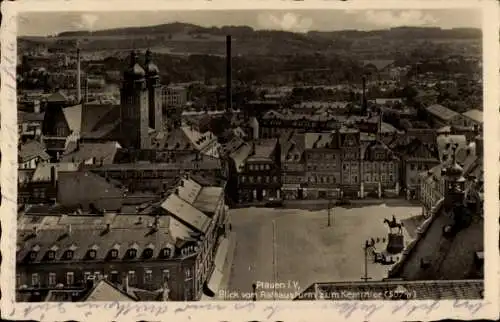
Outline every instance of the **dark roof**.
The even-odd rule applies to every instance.
[[[44,112],[40,113],[35,113],[20,111],[18,111],[18,115],[19,123],[28,122],[43,122],[44,117],[45,113]]]
[[[474,278],[480,278],[476,275],[482,275],[482,271],[477,269],[474,262],[474,254],[479,251],[483,251],[484,222],[481,214],[466,212],[466,216],[471,216],[472,218],[469,226],[461,230],[452,238],[447,238],[443,236],[443,230],[445,226],[454,224],[453,213],[450,217],[444,209],[444,202],[439,202],[435,211],[418,229],[419,236],[408,246],[399,262],[394,265],[389,274],[390,277],[397,277],[409,280],[442,280]],[[463,207],[455,207],[453,211],[457,213],[465,211]],[[429,263],[430,267],[421,267],[422,261]]]
[[[38,141],[32,140],[20,145],[19,153],[20,161],[22,162],[26,162],[38,157],[42,159],[43,160],[49,160],[50,156],[46,153],[44,145]]]
[[[384,159],[382,160],[389,161],[396,160],[397,158],[393,152],[382,142],[377,140],[373,140],[375,141],[369,141],[364,151],[363,158],[363,160],[368,161],[374,161],[378,159],[376,155],[377,152],[383,152],[384,154]]]
[[[427,108],[427,112],[443,120],[449,120],[461,114],[454,111],[439,104],[434,104],[428,107]]]
[[[484,286],[484,281],[479,279],[471,280],[447,280],[425,281],[404,281],[400,280],[374,281],[362,282],[364,281],[346,282],[316,283],[312,285],[303,292],[294,300],[315,300],[322,299],[321,293],[324,293],[323,298],[328,300],[377,300],[371,296],[362,296],[365,294],[378,294],[382,296],[389,293],[403,292],[407,294],[416,294],[418,300],[432,300],[480,299],[483,298]],[[346,297],[342,298],[342,292],[347,292],[351,295],[357,296],[356,298]],[[390,297],[384,297],[378,300],[390,300]],[[396,300],[402,298],[396,296],[392,299]]]
[[[119,146],[118,142],[106,142],[104,143],[82,143],[74,147],[78,148],[69,153],[65,155],[61,158],[61,162],[85,162],[95,157],[98,164],[101,160],[105,164],[109,164],[113,163],[117,152],[120,146]]]

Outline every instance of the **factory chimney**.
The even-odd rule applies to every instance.
[[[363,76],[362,81],[362,113],[365,114],[367,113],[367,106],[366,89],[366,78],[367,77]]]
[[[226,39],[226,111],[228,112],[232,110],[232,76],[231,55],[231,36],[227,34]]]
[[[81,86],[81,63],[80,50],[81,49],[77,48],[77,77],[76,81],[77,93],[77,100],[78,104],[80,104],[82,99]]]

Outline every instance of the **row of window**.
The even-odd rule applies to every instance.
[[[249,164],[248,167],[249,170],[252,171],[267,171],[271,170],[271,166],[267,164],[265,165],[261,164],[257,164],[255,165]]]
[[[418,171],[428,171],[429,169],[429,165],[424,165],[420,164],[416,165],[415,164],[411,164],[410,166],[410,170],[413,171],[417,170]]]
[[[278,181],[278,177],[276,176],[271,176],[273,177],[267,176],[255,176],[257,177],[251,176],[241,176],[240,179],[241,183],[247,183],[245,182],[252,183],[272,183],[270,182],[277,183]]]
[[[172,249],[167,247],[160,250],[158,257],[160,258],[167,259],[172,257],[173,253]],[[94,246],[93,248],[89,249],[85,255],[85,259],[91,260],[96,259],[97,253],[97,248]],[[109,251],[106,258],[109,259],[118,259],[119,253],[118,246],[115,245],[114,248]],[[70,260],[74,259],[74,249],[70,249],[65,251],[64,252],[61,257],[61,260]],[[137,258],[138,250],[134,248],[127,250],[125,254],[125,259],[133,259]],[[154,249],[148,247],[143,250],[141,258],[145,259],[149,259],[153,257]],[[43,259],[46,260],[56,260],[56,249],[51,249],[46,252]],[[39,250],[39,246],[35,245],[29,253],[29,260],[35,260],[38,256]],[[183,255],[188,255],[189,253],[193,253],[197,251],[197,246],[189,246],[193,248],[184,248],[182,251]]]
[[[66,272],[64,281],[66,286],[72,286],[81,281],[85,282],[91,279],[97,280],[104,277],[114,283],[122,283],[120,271],[110,271],[108,275],[104,275],[99,271],[92,272],[86,270],[83,274],[83,280],[79,281],[75,279],[75,272]],[[44,276],[38,273],[31,273],[31,287],[39,287],[42,285],[50,287],[54,287],[62,281],[55,272],[49,272],[46,276],[46,280],[43,279]],[[137,285],[139,282],[139,277],[135,270],[129,270],[126,274],[129,285]],[[153,284],[153,270],[145,267],[142,279],[143,284]],[[192,268],[188,267],[184,271],[184,278],[186,282],[193,279]],[[167,269],[162,269],[162,283],[170,281],[170,271]],[[16,277],[16,281],[18,288],[22,283],[21,276],[19,273]]]
[[[308,178],[308,182],[311,183],[331,183],[336,184],[337,182],[337,178],[334,176],[311,176],[309,177]]]
[[[377,175],[375,174],[365,174],[364,178],[365,180],[365,182],[378,182],[380,181],[382,183],[390,183],[394,182],[394,177],[391,173],[388,177],[386,174]]]

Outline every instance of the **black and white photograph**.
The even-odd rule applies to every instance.
[[[444,9],[280,10],[192,10],[52,12],[19,12],[17,31],[17,111],[18,127],[17,220],[15,263],[15,302],[91,302],[306,301],[483,300],[485,289],[485,209],[483,63],[483,11],[479,8]]]

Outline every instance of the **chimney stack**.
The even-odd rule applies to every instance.
[[[81,59],[80,50],[81,49],[77,48],[77,74],[76,78],[77,96],[77,100],[78,104],[80,104],[82,99],[81,86]]]
[[[366,76],[363,76],[362,79],[362,107],[363,113],[366,113],[367,111],[367,106],[366,89]]]
[[[56,187],[57,182],[56,177],[56,169],[54,165],[52,167],[51,165],[50,172],[50,179],[51,185],[52,187]]]
[[[230,111],[232,108],[232,71],[231,58],[231,36],[227,34],[226,39],[226,111]]]

